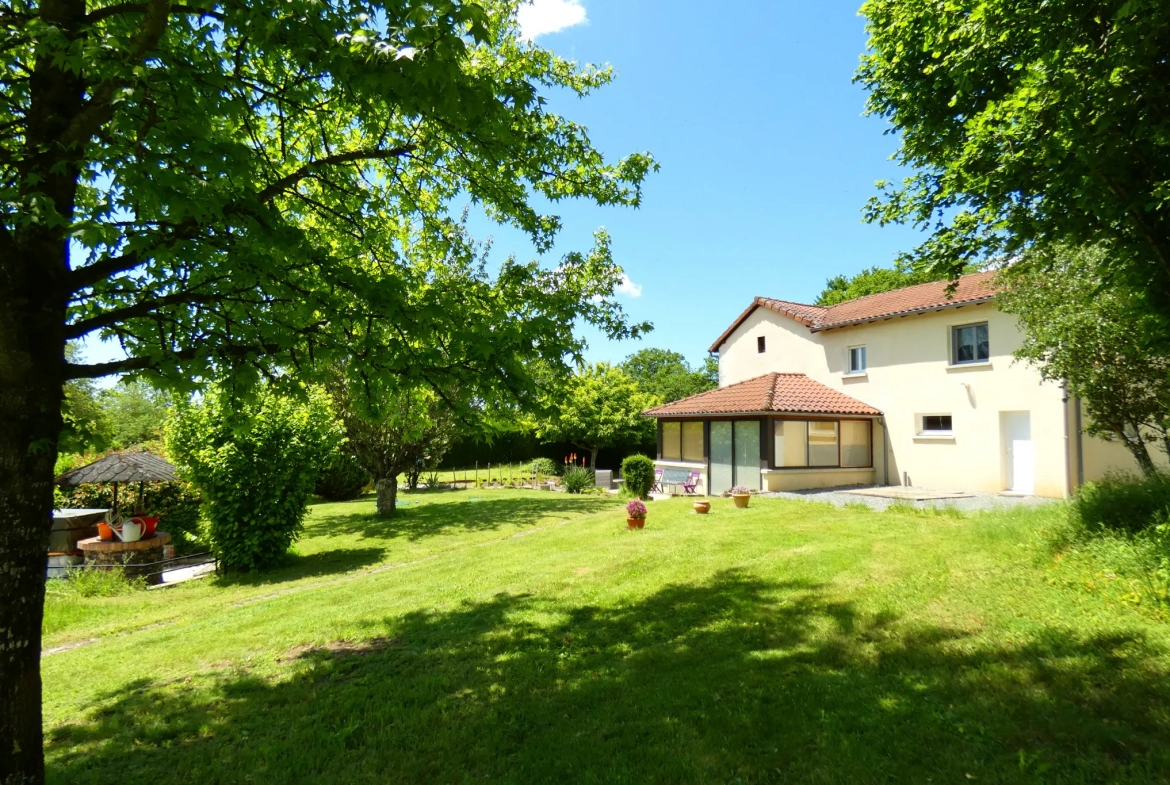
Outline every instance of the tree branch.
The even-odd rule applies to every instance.
[[[291,173],[267,186],[256,196],[261,203],[266,203],[297,183],[319,168],[341,164],[369,160],[385,160],[406,155],[415,150],[417,146],[413,143],[386,150],[366,149],[334,154],[307,163]]]
[[[109,311],[87,319],[67,325],[65,336],[67,340],[77,339],[103,327],[114,325],[127,319],[148,315],[160,308],[177,304],[209,304],[228,299],[228,295],[208,295],[191,292],[180,292],[149,300],[143,301],[130,306]]]
[[[148,3],[142,2],[140,3],[120,3],[93,11],[85,17],[85,24],[92,24],[116,16],[131,13],[144,13],[147,9]],[[170,7],[169,15],[194,15],[212,17],[222,22],[225,18],[223,14],[209,9],[202,9],[179,4],[175,4]]]
[[[112,116],[114,111],[113,100],[116,94],[130,83],[124,78],[117,77],[100,83],[82,110],[75,115],[57,141],[66,148],[88,142]],[[166,30],[170,7],[169,0],[147,0],[142,9],[144,15],[127,53],[127,59],[136,65],[144,56],[157,48]]]

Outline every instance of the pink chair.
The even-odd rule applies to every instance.
[[[701,479],[701,474],[696,471],[691,471],[689,482],[679,483],[684,490],[684,495],[696,495],[696,488]]]
[[[649,491],[652,493],[663,493],[661,486],[661,482],[663,474],[663,469],[656,469],[654,475],[654,483]]]

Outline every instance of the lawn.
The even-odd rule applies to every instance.
[[[415,493],[396,521],[376,520],[372,501],[317,505],[289,566],[266,576],[206,581],[105,599],[52,598],[46,616],[46,648],[76,646],[44,658],[47,757],[52,783],[646,782],[1164,782],[1170,775],[1170,634],[1160,610],[1132,603],[1104,577],[1075,575],[1038,545],[1037,531],[1054,525],[1061,507],[964,517],[846,509],[759,498],[745,511],[716,499],[711,516],[695,516],[685,500],[653,502],[645,532],[626,532],[621,504],[609,499],[523,491]]]

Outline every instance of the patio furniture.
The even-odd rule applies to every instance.
[[[664,493],[661,485],[663,474],[663,469],[655,469],[654,476],[654,482],[650,490],[651,493]]]
[[[657,478],[657,485],[661,488],[660,493],[666,493],[666,488],[670,486],[683,486],[692,479],[692,473],[685,468],[675,467],[666,467]]]
[[[696,488],[700,482],[701,478],[701,473],[693,470],[690,474],[689,482],[680,483],[680,485],[684,490],[684,495],[696,495]]]

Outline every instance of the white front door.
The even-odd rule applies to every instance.
[[[1018,493],[1032,494],[1034,490],[1034,456],[1030,425],[1030,414],[1026,412],[1012,412],[1003,414],[1004,443],[1006,452],[1006,473],[1010,491]]]

